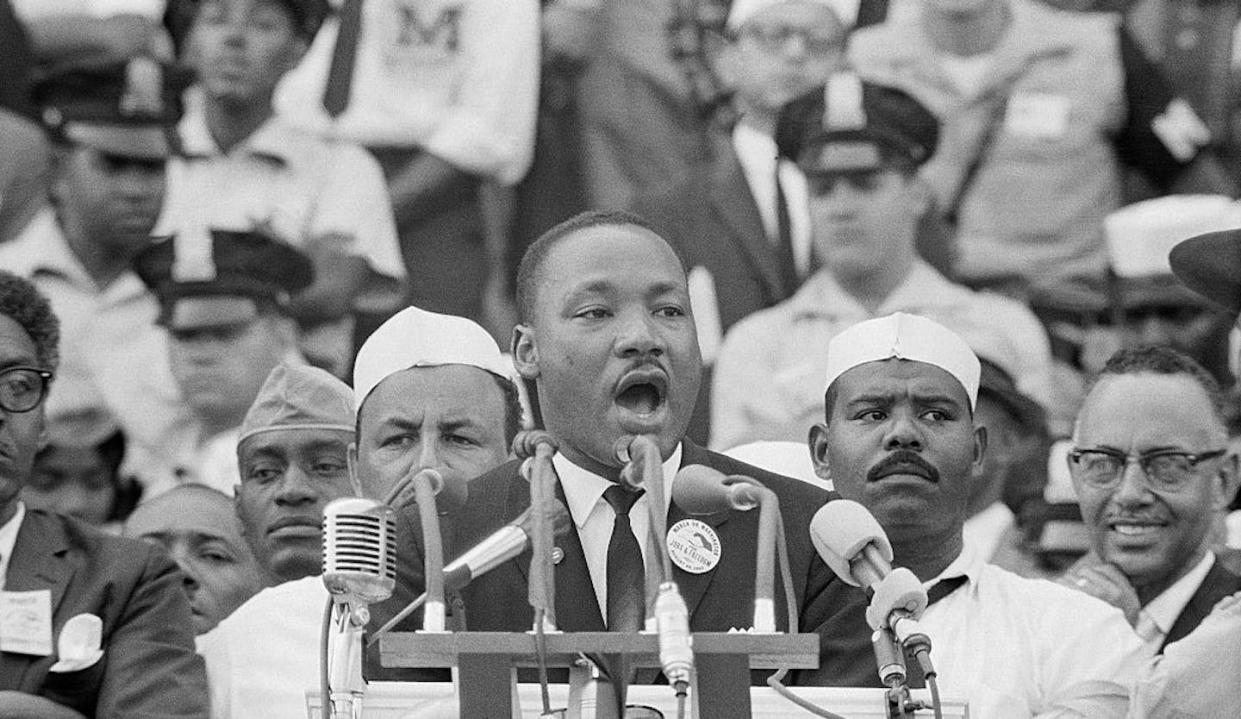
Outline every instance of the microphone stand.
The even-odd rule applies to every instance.
[[[416,473],[412,480],[423,534],[425,591],[426,595],[423,625],[423,632],[446,632],[446,607],[443,568],[443,552],[436,499],[436,494],[443,488],[444,480],[438,472],[432,469],[423,469]]]
[[[514,440],[513,448],[516,455],[525,459],[521,467],[522,474],[530,485],[530,505],[533,509],[531,531],[531,547],[532,553],[528,581],[528,602],[534,611],[533,630],[535,636],[537,665],[543,711],[541,716],[554,716],[551,706],[548,677],[546,632],[556,632],[554,566],[551,558],[554,540],[553,528],[544,511],[555,498],[555,473],[552,458],[557,449],[555,441],[547,432],[539,430],[522,431]]]

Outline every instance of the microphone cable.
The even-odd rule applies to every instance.
[[[794,601],[795,597],[790,563],[782,513],[778,517],[776,540],[777,559],[786,601],[789,623],[789,634],[799,633],[799,619]],[[787,700],[812,714],[829,719],[846,719],[846,718],[822,708],[803,698],[784,685],[782,681],[789,671],[789,667],[782,667],[766,679],[767,685]]]
[[[329,663],[329,644],[328,635],[331,629],[334,601],[329,593],[322,615],[320,650],[320,673],[321,715],[324,719],[328,719],[332,716],[330,696]]]

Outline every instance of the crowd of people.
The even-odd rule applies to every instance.
[[[890,538],[894,565],[913,571],[932,600],[924,615],[943,689],[983,717],[1223,717],[1241,705],[1233,676],[1241,640],[1241,395],[1233,388],[1241,367],[1241,99],[1237,12],[1204,0],[1075,3],[1038,0],[0,0],[0,716],[296,716],[319,681],[323,507],[339,497],[390,498],[402,479],[429,468],[442,476],[445,557],[460,555],[530,506],[514,440],[523,429],[544,430],[554,443],[557,498],[571,518],[555,568],[556,626],[566,631],[637,631],[644,626],[653,501],[665,496],[668,528],[696,521],[714,552],[705,564],[672,561],[694,632],[751,625],[758,514],[729,511],[696,520],[667,493],[627,492],[617,440],[643,434],[658,446],[666,487],[690,464],[755,479],[778,496],[792,577],[774,598],[821,641],[819,668],[796,670],[785,681],[804,686],[881,687],[864,592],[833,574],[808,532],[817,509],[842,498],[863,504]],[[528,631],[527,557],[505,563],[450,596],[447,619],[454,630]],[[398,506],[399,572],[394,597],[371,608],[373,631],[424,589],[420,515]],[[387,668],[369,651],[368,679],[446,680],[446,671]]]

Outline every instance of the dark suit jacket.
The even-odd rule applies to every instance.
[[[157,548],[145,542],[106,535],[76,520],[28,509],[20,529],[5,580],[5,591],[50,590],[53,613],[53,654],[64,623],[78,614],[91,613],[102,619],[102,658],[91,667],[72,673],[49,673],[57,657],[38,657],[0,652],[0,690],[13,690],[43,696],[92,717],[207,717],[209,704],[204,665],[195,648],[189,605],[181,588],[182,576],[170,559]]]
[[[1177,618],[1159,650],[1161,654],[1168,645],[1184,637],[1196,628],[1211,611],[1215,604],[1224,598],[1241,590],[1241,577],[1229,571],[1217,559],[1182,612]]]
[[[806,528],[815,511],[835,495],[803,482],[767,472],[697,446],[684,440],[682,465],[703,464],[725,473],[752,476],[773,490],[779,498],[786,531],[800,630],[813,632],[828,624],[840,608],[827,599],[828,587],[840,584],[813,548]],[[700,519],[713,525],[722,545],[722,558],[714,569],[702,574],[690,574],[674,566],[674,577],[690,610],[690,626],[693,631],[720,631],[752,625],[755,553],[757,545],[758,511],[729,513]],[[460,603],[467,629],[478,631],[528,631],[534,616],[527,602],[527,577],[531,555],[529,551],[476,579],[461,592]],[[529,505],[529,486],[519,475],[520,462],[512,461],[470,482],[468,506],[453,522],[450,557],[462,553],[520,514]],[[575,524],[557,543],[565,555],[555,569],[557,626],[564,631],[605,631],[604,617],[597,601]],[[422,591],[420,542],[414,534],[400,547],[399,605]],[[777,586],[776,612],[779,629],[787,629],[787,611],[782,592]],[[668,527],[689,515],[673,503],[668,512]],[[396,613],[390,606],[372,609],[372,627],[377,615]],[[416,513],[401,515],[414,520],[407,525],[412,532],[416,526]]]
[[[722,143],[712,164],[692,172],[684,182],[645,194],[635,202],[634,210],[657,226],[681,256],[687,269],[697,266],[707,267],[714,279],[722,330],[726,332],[735,322],[749,314],[787,299],[797,289],[783,279],[778,255],[767,237],[758,208],[731,143]]]

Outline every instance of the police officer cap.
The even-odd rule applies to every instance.
[[[188,79],[185,73],[146,57],[127,61],[87,66],[67,66],[58,69],[38,82],[33,89],[33,97],[42,114],[43,124],[52,137],[69,143],[91,147],[117,156],[156,160],[166,158],[174,152],[174,128],[181,114],[181,93]]]
[[[939,122],[923,105],[899,89],[865,82],[852,72],[837,72],[830,78],[825,86],[790,102],[782,111],[778,121],[776,137],[780,156],[794,160],[808,176],[872,171],[894,166],[912,168],[922,164],[935,152],[939,135]]]
[[[1241,229],[1230,229],[1202,234],[1180,242],[1171,250],[1169,259],[1172,271],[1178,279],[1190,289],[1233,313],[1241,313]]]
[[[197,231],[187,230],[156,242],[139,253],[134,263],[138,275],[157,295],[161,308],[159,323],[172,328],[241,323],[257,317],[263,305],[286,308],[289,298],[313,283],[314,272],[311,260],[299,250],[260,231],[229,231],[212,229]]]

